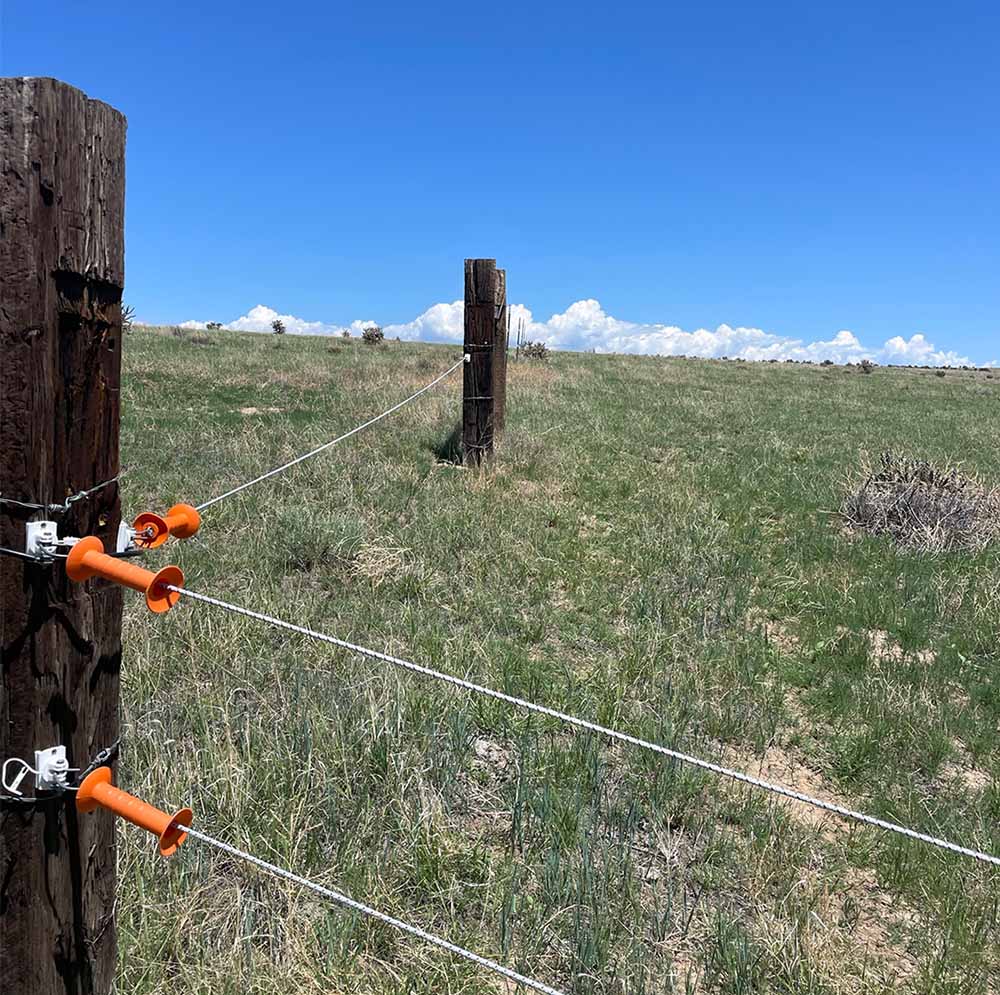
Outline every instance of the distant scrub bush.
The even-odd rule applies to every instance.
[[[384,340],[384,333],[381,327],[376,325],[367,327],[362,331],[362,338],[365,343],[372,345],[376,345],[380,343]]]
[[[872,373],[876,365],[870,360],[864,357],[858,365],[863,373],[868,374]]]
[[[275,319],[271,324],[273,332],[278,335],[285,334],[286,328],[283,322],[279,319]]]
[[[929,463],[885,452],[874,467],[866,466],[864,480],[844,500],[841,511],[849,529],[878,536],[887,536],[903,546],[930,551],[961,549],[978,549],[1000,538],[1000,491],[990,489],[953,467],[940,468]]]
[[[219,330],[223,327],[221,322],[211,321],[212,322],[207,322],[206,327],[209,330]]]
[[[522,344],[521,349],[521,354],[530,359],[547,360],[549,356],[549,350],[545,343],[540,341],[534,342],[529,341]]]

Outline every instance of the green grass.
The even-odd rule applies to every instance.
[[[510,364],[507,436],[493,466],[479,472],[442,459],[459,413],[460,375],[374,429],[280,477],[207,510],[197,539],[171,543],[149,559],[182,565],[191,588],[472,679],[994,853],[1000,853],[1000,568],[995,551],[923,556],[844,535],[834,511],[863,454],[892,448],[1000,480],[1000,381],[982,373],[876,370],[557,354],[545,363]],[[325,646],[191,601],[157,617],[130,599],[125,632],[123,786],[161,804],[191,804],[201,829],[575,994],[668,992],[976,995],[1000,989],[1000,872],[818,813]],[[205,500],[347,429],[426,383],[460,356],[459,347],[139,329],[126,337],[123,382],[123,504],[127,514]],[[472,993],[510,990],[486,973],[261,875],[191,840],[167,863],[137,831],[123,830],[119,871],[122,993]]]

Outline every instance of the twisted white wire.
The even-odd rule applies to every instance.
[[[805,794],[769,781],[644,740],[515,696],[504,693],[446,673],[318,632],[302,626],[172,585],[163,585],[170,590],[199,601],[343,648],[393,665],[408,671],[436,679],[471,692],[489,697],[528,711],[544,715],[575,727],[644,749],[696,767],[826,811],[843,818],[881,829],[958,854],[1000,867],[1000,857],[970,848]]]
[[[336,438],[290,461],[228,491],[196,506],[197,511],[201,511],[260,482],[278,474],[342,442],[390,415],[434,387],[466,362],[464,357],[439,376],[407,398],[374,417]]]
[[[100,490],[118,481],[125,473],[127,469],[121,469],[118,474],[88,489],[80,491],[66,498],[63,502],[42,504],[33,502],[28,502],[7,498],[0,496],[0,504],[5,504],[29,510],[36,510],[54,514],[67,513],[73,504],[90,496]]]
[[[340,905],[382,922],[419,939],[470,961],[515,983],[549,995],[565,995],[558,990],[435,935],[348,897],[342,893],[326,887],[246,852],[191,827],[184,827],[187,834],[270,873],[308,889]]]

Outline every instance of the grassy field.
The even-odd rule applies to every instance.
[[[938,461],[954,461],[1000,482],[1000,376],[736,363],[556,353],[549,361],[510,365],[507,438],[493,466],[480,472],[454,464],[451,437],[459,413],[460,374],[385,423],[285,475],[207,510],[199,538],[170,544],[148,559],[182,565],[189,587],[451,672],[960,842],[1000,854],[1000,564],[994,551],[925,556],[845,535],[835,512],[864,455],[892,449]],[[969,995],[1000,991],[1000,872],[561,727],[357,656],[192,602],[153,617],[137,597],[127,601],[122,785],[158,803],[193,806],[199,828],[572,993],[829,993]],[[123,507],[128,513],[205,500],[385,409],[460,358],[460,347],[140,329],[125,338]],[[148,838],[123,829],[120,866],[121,993],[200,995],[513,992],[489,974],[315,899],[190,840],[170,862],[156,856]]]

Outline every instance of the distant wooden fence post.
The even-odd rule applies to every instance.
[[[505,271],[497,269],[495,259],[465,259],[464,331],[464,347],[471,360],[465,364],[463,390],[463,454],[466,462],[477,465],[492,455],[496,438],[504,428],[505,416],[507,335],[507,316]]]
[[[497,269],[497,273],[493,365],[494,421],[494,437],[501,435],[505,427],[507,354],[509,335],[506,290],[506,270]]]
[[[0,288],[0,496],[48,505],[118,474],[121,304],[124,276],[124,161],[126,120],[119,112],[56,80],[43,78],[0,78]],[[117,740],[122,597],[119,585],[68,583],[59,562],[46,566],[4,556],[0,560],[0,761],[17,756],[33,762],[35,750],[65,744],[70,766],[80,768]],[[94,813],[78,819],[71,792],[34,803],[0,800],[0,992],[7,995],[105,995],[111,990],[116,964],[114,827],[111,814]],[[60,520],[60,535],[99,535],[113,550],[120,513],[117,484],[72,504]],[[23,551],[26,520],[54,516],[0,502],[0,546]],[[31,776],[22,783],[25,796],[36,794]]]

